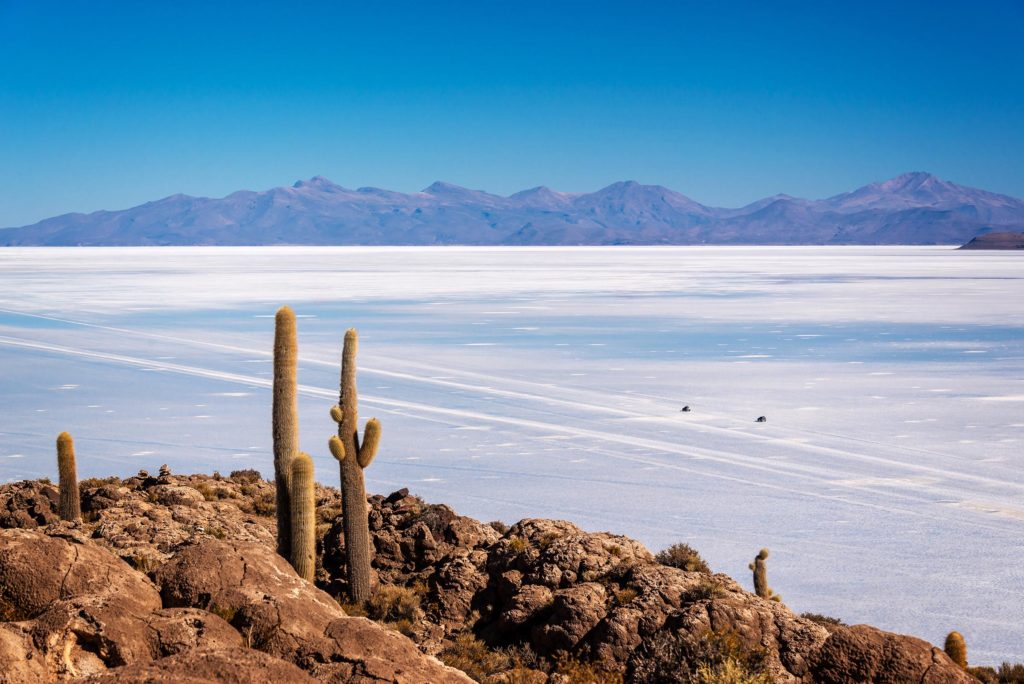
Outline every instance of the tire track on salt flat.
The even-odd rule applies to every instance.
[[[950,481],[960,480],[1002,489],[1009,487],[1024,495],[1024,484],[931,466],[856,452],[834,446],[799,442],[790,434],[780,433],[772,428],[763,428],[769,435],[752,433],[745,430],[739,433],[732,428],[692,422],[685,425],[686,429],[708,434],[715,434],[735,440],[740,436],[750,441],[765,444],[784,443],[799,450],[933,476]],[[558,388],[562,392],[574,392],[586,399],[564,399],[489,386],[480,386],[443,378],[424,377],[413,374],[361,366],[363,372],[393,379],[429,384],[472,392],[573,409],[585,408],[624,418],[642,420],[678,429],[682,427],[677,420],[644,414],[637,411],[593,403],[593,394]],[[6,309],[0,310],[8,313],[142,337],[254,355],[270,358],[273,354],[269,351],[96,324],[40,314],[35,314]],[[791,427],[790,433],[864,443],[877,447],[950,459],[950,455],[928,450]],[[413,363],[420,368],[496,381],[540,386],[536,383],[448,369],[444,367]],[[820,477],[832,486],[839,485],[835,477],[826,477],[826,470],[804,464],[787,463],[789,472],[800,472]],[[959,497],[963,491],[952,486],[942,487],[917,483],[918,489],[928,489],[944,498]],[[300,355],[300,363],[337,367],[337,360],[327,360]],[[747,424],[726,415],[710,413],[704,415],[734,423],[738,427],[746,428]],[[834,472],[836,462],[829,463]],[[550,391],[553,387],[543,386]]]
[[[891,497],[901,495],[888,490],[883,492],[866,487],[837,484],[818,475],[806,474],[767,465],[745,456],[731,452],[694,447],[684,447],[654,439],[574,427],[534,420],[499,416],[461,409],[455,409],[362,394],[361,401],[383,408],[429,413],[487,423],[497,423],[549,433],[553,432],[635,447],[640,446],[653,451],[745,468],[773,475],[780,475],[805,480],[817,485],[838,486],[851,491],[864,492]],[[0,344],[105,361],[269,389],[273,385],[271,380],[252,376],[118,354],[73,348],[0,336]],[[627,455],[617,451],[607,451],[602,454],[608,458],[668,469],[804,497],[826,500],[899,514],[936,520],[947,519],[917,510],[884,505],[827,494],[688,467],[678,463],[666,462],[649,456]],[[335,399],[337,391],[304,385],[299,385],[299,392],[304,395]],[[974,519],[964,523],[1000,531],[1004,529]],[[902,496],[916,504],[920,500]],[[772,460],[774,466],[784,464]]]

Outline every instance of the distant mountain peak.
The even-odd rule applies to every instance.
[[[308,180],[300,180],[295,182],[292,187],[296,189],[306,188],[323,189],[341,188],[326,177],[320,175],[316,175]]]
[[[892,192],[907,191],[912,191],[920,188],[939,187],[954,187],[954,184],[942,180],[932,174],[925,172],[909,172],[897,176],[888,180],[873,184],[881,189]]]
[[[433,183],[421,192],[438,195],[443,194],[460,194],[470,192],[474,192],[467,188],[454,184],[438,180]]]
[[[509,199],[515,202],[520,202],[530,204],[562,204],[571,200],[575,195],[555,191],[546,186],[537,186],[510,195]]]

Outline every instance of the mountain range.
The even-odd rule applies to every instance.
[[[869,244],[960,244],[987,232],[1024,230],[1024,200],[955,184],[922,172],[913,172],[818,201],[777,194],[736,209],[709,207],[661,186],[622,181],[592,193],[569,194],[538,186],[506,197],[437,181],[419,193],[403,193],[369,187],[350,190],[319,176],[262,192],[238,191],[220,199],[175,195],[124,210],[66,214],[21,227],[0,229],[0,246],[115,245],[544,245],[766,244],[783,245]]]

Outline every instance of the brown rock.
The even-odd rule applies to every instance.
[[[270,682],[285,684],[312,684],[316,681],[296,666],[265,653],[246,648],[214,649],[203,649],[190,650],[153,662],[130,665],[73,681],[84,684],[263,684]]]
[[[146,624],[154,657],[161,658],[201,647],[211,649],[228,649],[246,646],[240,633],[219,616],[203,610],[190,608],[171,608],[156,611],[149,616]]]
[[[128,596],[143,609],[154,610],[160,607],[159,596],[148,579],[105,550],[83,538],[65,532],[60,529],[48,528],[49,534],[42,531],[13,529],[0,530],[0,617],[6,621],[33,619],[58,601],[94,594],[106,596]]]
[[[4,485],[0,492],[0,528],[34,528],[55,522],[60,519],[56,508],[60,493],[53,485],[39,481],[24,481]]]
[[[552,653],[563,650],[569,651],[575,648],[580,642],[606,615],[606,590],[602,585],[595,583],[586,583],[556,591],[549,614],[544,623],[533,629],[533,642],[540,653]]]
[[[345,614],[336,601],[324,592],[297,576],[289,564],[268,546],[250,542],[205,540],[181,550],[174,558],[153,574],[166,607],[197,607],[212,611],[226,619],[255,647],[272,654],[284,657],[294,654],[303,643],[321,636],[329,623]]]
[[[396,632],[384,629],[379,625],[364,618],[343,618],[330,623],[323,638],[311,643],[300,651],[295,662],[322,682],[337,683],[391,682],[395,684],[467,684],[473,681],[460,671],[447,667],[435,658],[423,655],[411,641]]]
[[[50,680],[50,675],[42,658],[35,657],[36,650],[32,643],[31,635],[25,625],[8,623],[0,623],[0,684],[27,684],[37,682],[44,682]]]
[[[833,632],[814,658],[812,668],[815,681],[824,684],[855,682],[876,682],[918,684],[966,684],[976,681],[952,662],[944,652],[917,638],[884,632],[865,624],[849,627],[842,627]]]

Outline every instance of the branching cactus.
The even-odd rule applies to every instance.
[[[755,592],[759,597],[771,600],[776,602],[781,601],[781,597],[777,594],[769,587],[767,579],[766,563],[769,553],[768,549],[762,548],[755,558],[754,562],[748,565],[749,569],[753,571],[753,576]]]
[[[379,445],[381,428],[376,418],[367,421],[361,442],[358,433],[358,397],[356,383],[356,359],[358,336],[355,329],[349,329],[345,334],[342,358],[339,404],[331,408],[331,415],[339,427],[337,436],[332,436],[329,443],[330,452],[340,462],[343,519],[350,597],[353,602],[365,601],[371,594],[371,543],[368,524],[368,511],[363,471],[372,461]]]
[[[292,461],[290,469],[291,539],[291,553],[290,562],[299,576],[311,582],[314,580],[316,560],[315,543],[315,501],[313,461],[309,455],[300,452]]]
[[[80,500],[73,440],[71,435],[67,432],[61,432],[56,441],[58,459],[59,481],[59,515],[61,519],[69,521],[81,521],[81,515]]]
[[[963,669],[967,669],[967,648],[963,635],[957,631],[950,632],[945,641],[944,650],[951,660]]]
[[[275,318],[272,425],[276,494],[276,504],[278,543],[277,552],[286,559],[291,559],[291,511],[289,482],[291,474],[291,464],[298,451],[297,377],[297,341],[295,315],[290,307],[284,306],[277,311]]]

